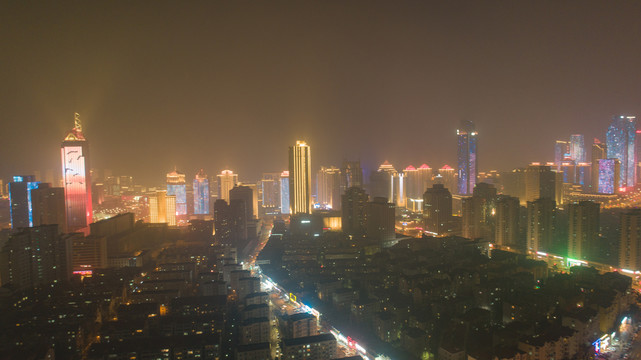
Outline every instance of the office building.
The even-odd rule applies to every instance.
[[[496,208],[495,202],[497,194],[497,190],[493,185],[485,183],[478,183],[474,189],[472,197],[463,199],[462,214],[462,236],[470,239],[483,238],[489,241],[494,238],[493,230],[494,224],[494,217]]]
[[[361,187],[354,186],[347,189],[347,190],[342,196],[342,229],[344,234],[356,238],[362,238],[366,233],[367,216],[366,211],[367,204],[369,197]]]
[[[74,233],[63,236],[71,246],[71,270],[75,273],[82,273],[96,269],[106,268],[108,265],[108,259],[107,238],[103,236],[99,236],[93,235],[85,236],[79,233]]]
[[[363,187],[363,171],[360,164],[360,161],[344,161],[341,170],[341,184],[342,188],[341,193],[344,193],[348,188],[353,187]]]
[[[495,235],[495,243],[500,246],[513,248],[515,247],[519,247],[519,232],[520,208],[520,203],[518,198],[505,195],[497,197],[496,206],[496,211],[495,220],[496,224]]]
[[[599,160],[607,158],[607,153],[606,144],[602,143],[596,137],[592,146],[591,157],[591,184],[592,192],[598,192],[599,186]]]
[[[606,143],[607,157],[617,159],[621,162],[620,169],[619,188],[631,188],[635,186],[636,182],[636,116],[615,116],[606,133]]]
[[[418,211],[422,211],[422,207],[423,195],[426,189],[432,185],[432,169],[427,164],[423,164],[418,168],[416,168],[411,165],[404,170],[405,182],[406,204],[409,210]]]
[[[629,209],[621,215],[621,225],[619,253],[619,267],[623,269],[634,271],[641,271],[641,209]]]
[[[187,213],[186,182],[184,173],[180,173],[175,170],[167,174],[167,196],[175,196],[176,200],[176,215],[180,216],[188,214]]]
[[[264,213],[269,214],[280,213],[281,202],[280,173],[264,173],[260,182],[261,190],[261,200],[262,206]]]
[[[461,121],[461,125],[457,131],[458,167],[458,194],[464,195],[468,195],[472,194],[475,185],[478,172],[477,155],[477,138],[478,134],[472,121]]]
[[[618,184],[621,182],[619,178],[621,173],[620,168],[621,164],[619,159],[598,159],[598,193],[605,194],[614,194],[619,192]]]
[[[151,223],[166,223],[170,226],[177,226],[176,215],[176,195],[168,195],[166,190],[159,190],[148,195],[149,204],[150,220]]]
[[[9,191],[10,209],[11,227],[14,229],[33,226],[32,199],[32,190],[38,187],[40,183],[35,180],[35,176],[13,176],[13,182],[8,183]]]
[[[586,161],[586,156],[584,140],[584,136],[581,134],[574,134],[570,136],[570,158],[576,163],[582,163]]]
[[[280,175],[280,209],[282,214],[290,214],[290,200],[289,195],[290,197],[289,175],[289,171],[283,171]]]
[[[74,119],[74,127],[69,131],[64,140],[61,147],[63,178],[65,193],[65,199],[67,226],[67,231],[76,231],[88,228],[89,224],[93,222],[90,167],[88,147],[88,144],[83,134],[79,114],[76,113]]]
[[[550,198],[541,198],[536,200],[527,202],[527,233],[526,238],[528,250],[532,252],[543,251],[550,251],[554,245],[553,242],[555,229],[556,207],[556,202]]]
[[[234,247],[241,251],[246,244],[248,237],[248,222],[247,217],[248,215],[246,205],[246,194],[242,194],[245,198],[241,198],[240,193],[235,199],[230,200],[230,204],[221,199],[217,200],[214,204],[214,216],[215,238],[217,244],[221,245]]]
[[[209,214],[210,204],[209,206],[210,194],[210,190],[208,177],[205,173],[203,169],[201,169],[195,176],[193,183],[194,207],[194,214],[199,215],[204,215]]]
[[[448,165],[444,165],[443,167],[439,169],[438,174],[439,172],[439,177],[434,179],[436,183],[443,184],[445,188],[449,190],[451,194],[457,190],[457,182],[456,173],[454,169]]]
[[[223,170],[221,173],[217,175],[218,181],[218,198],[229,202],[229,192],[232,188],[238,184],[238,174],[236,174],[231,170]]]
[[[233,221],[229,207],[226,201],[222,199],[217,199],[214,204],[214,217],[215,239],[217,244],[221,245],[232,246],[232,229]]]
[[[424,194],[424,208],[423,212],[424,222],[424,229],[434,235],[446,235],[450,230],[452,214],[452,196],[449,190],[442,184],[434,184],[432,187],[427,189]]]
[[[367,203],[366,210],[367,225],[366,228],[366,235],[368,239],[384,243],[395,240],[395,204],[388,202],[386,198],[381,197],[373,198],[373,201]]]
[[[328,209],[340,210],[341,194],[341,176],[340,169],[332,166],[328,167],[321,167],[317,174],[317,202],[321,208]]]
[[[311,214],[312,208],[311,185],[311,170],[310,147],[303,141],[297,141],[294,146],[289,147],[289,174],[290,182],[289,186],[290,214],[304,213]]]
[[[570,156],[570,142],[561,140],[557,140],[555,144],[554,155],[554,164],[559,172],[561,168],[561,162]]]
[[[66,217],[64,197],[64,188],[60,187],[50,187],[50,184],[41,182],[38,188],[31,190],[32,216],[33,222],[33,226],[48,225],[58,224],[58,230],[62,233],[66,233]]]
[[[230,190],[229,194],[230,200],[230,204],[234,202],[234,200],[242,201],[244,204],[245,215],[244,216],[246,221],[249,221],[255,218],[254,207],[253,205],[254,201],[254,190],[248,186],[242,185],[238,185]]]
[[[590,201],[581,201],[578,203],[570,203],[568,212],[569,220],[568,243],[568,257],[581,260],[594,260],[595,251],[598,251],[599,228],[599,218],[600,204]]]
[[[556,173],[551,170],[549,166],[534,163],[529,165],[525,171],[525,198],[527,202],[535,201],[540,198],[548,198],[554,200],[556,199]]]

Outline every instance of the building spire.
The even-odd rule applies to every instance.
[[[77,129],[78,131],[82,131],[81,121],[80,120],[80,116],[78,112],[74,113],[74,129]]]

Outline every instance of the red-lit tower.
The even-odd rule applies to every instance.
[[[88,232],[88,227],[93,218],[92,209],[91,184],[89,162],[88,143],[83,134],[79,114],[75,112],[74,122],[74,126],[68,133],[62,143],[61,156],[62,154],[62,174],[64,181],[65,204],[67,220],[67,228],[69,232],[78,231]]]

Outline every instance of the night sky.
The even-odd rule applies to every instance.
[[[479,132],[479,170],[505,170],[535,161],[553,160],[553,140],[584,132],[588,145],[595,136],[602,138],[613,114],[641,114],[641,1],[430,1],[410,2],[388,1],[251,2],[223,1],[32,2],[4,1],[0,4],[0,177],[60,167],[60,142],[73,124],[73,112],[80,112],[92,153],[92,167],[112,169],[114,174],[129,174],[145,184],[159,184],[175,165],[190,178],[201,166],[211,175],[227,167],[239,173],[241,180],[256,180],[262,172],[281,171],[287,167],[287,147],[299,138],[309,142],[314,166],[340,165],[343,159],[360,159],[367,170],[387,159],[399,169],[426,162],[433,167],[456,163],[456,128],[461,118],[474,121]]]

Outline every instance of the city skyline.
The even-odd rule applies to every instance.
[[[603,136],[603,129],[614,114],[641,114],[641,86],[630,79],[639,78],[641,54],[635,41],[641,31],[633,17],[641,5],[629,2],[603,6],[596,2],[515,4],[510,8],[489,4],[458,4],[404,3],[394,6],[382,3],[367,4],[375,16],[363,17],[360,2],[347,4],[299,4],[287,7],[255,3],[251,11],[237,4],[209,4],[171,14],[174,20],[167,25],[163,16],[173,9],[158,2],[156,16],[143,4],[129,4],[125,12],[115,4],[111,11],[122,14],[116,34],[100,9],[90,4],[42,4],[38,7],[12,3],[0,15],[6,30],[4,41],[12,50],[2,69],[6,92],[1,98],[2,133],[22,134],[38,129],[26,142],[23,137],[12,138],[2,145],[3,151],[15,154],[0,165],[0,176],[7,181],[12,174],[58,168],[50,150],[58,146],[54,134],[64,134],[70,113],[79,112],[92,139],[92,164],[151,182],[171,168],[202,169],[211,174],[228,167],[257,180],[262,172],[284,170],[288,164],[281,156],[282,146],[302,137],[315,146],[316,164],[337,165],[344,159],[361,159],[366,174],[384,160],[403,165],[426,163],[435,167],[456,162],[452,140],[459,120],[473,120],[484,139],[483,158],[478,170],[507,170],[532,161],[551,160],[550,145],[561,136],[580,133],[587,139]],[[260,160],[249,150],[230,152],[234,142],[249,142],[262,149]],[[137,45],[162,24],[165,29],[145,51]],[[210,35],[209,46],[193,40],[200,34]],[[407,134],[425,134],[422,141],[407,141]],[[226,40],[230,33],[239,37],[234,43]],[[624,48],[626,57],[610,56]],[[384,139],[379,147],[369,145],[376,139]],[[481,26],[490,20],[494,27]]]

